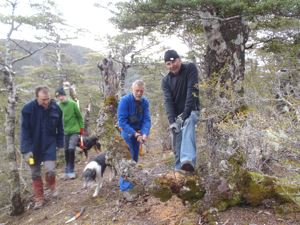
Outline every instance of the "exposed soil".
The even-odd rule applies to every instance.
[[[9,224],[18,225],[55,224],[63,224],[83,207],[85,207],[85,211],[82,216],[68,224],[124,224],[149,225],[157,224],[161,225],[184,224],[206,224],[203,216],[198,214],[196,209],[184,203],[174,195],[168,202],[161,202],[156,198],[148,194],[141,196],[136,200],[132,202],[127,202],[119,190],[117,178],[110,182],[106,178],[98,197],[94,198],[92,196],[94,188],[87,191],[82,189],[82,180],[80,176],[74,180],[68,180],[58,179],[58,189],[60,194],[58,199],[50,199],[42,209],[36,210],[32,210],[32,195],[27,204],[27,210],[23,215],[15,217],[11,217],[2,214],[0,221],[0,225]],[[233,207],[224,212],[216,213],[215,218],[216,222],[210,224],[237,225],[253,224],[260,225],[293,225],[300,224],[300,215],[295,214],[283,215],[276,215],[273,210],[267,208]],[[140,162],[153,173],[162,173],[171,169],[169,165],[161,163],[161,160],[170,157],[171,152],[162,153],[157,147],[151,146],[145,156],[141,157]],[[80,175],[86,163],[83,156],[76,166],[76,172]],[[62,168],[58,168],[58,177],[62,177]],[[90,155],[91,159],[95,153],[91,151]]]

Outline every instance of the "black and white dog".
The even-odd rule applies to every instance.
[[[116,170],[110,165],[106,164],[106,152],[102,153],[97,156],[85,166],[83,173],[84,183],[83,188],[86,188],[90,187],[93,182],[96,182],[96,188],[93,197],[96,197],[99,193],[100,190],[102,186],[103,179],[103,175],[107,168],[111,169],[110,170],[110,174],[109,179],[110,182],[112,180],[113,176],[116,176]]]

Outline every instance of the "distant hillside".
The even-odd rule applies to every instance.
[[[55,63],[55,49],[51,46],[50,46],[38,52],[32,56],[20,62],[16,63],[16,71],[18,72],[22,72],[22,67],[26,65],[27,66],[39,66],[47,64],[53,65],[54,67]],[[86,60],[84,59],[84,55],[90,52],[95,52],[92,50],[84,47],[71,45],[72,44],[61,44],[62,48],[62,52],[63,56],[62,59],[64,62],[73,63],[81,65],[86,63]],[[17,40],[18,44],[27,48],[25,49],[29,49],[32,51],[41,47],[42,45],[41,43],[31,42],[27,41]],[[0,40],[0,45],[4,45],[4,39]]]

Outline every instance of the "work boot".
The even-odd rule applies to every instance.
[[[186,161],[182,163],[181,170],[183,170],[187,172],[194,173],[195,172],[194,168],[191,163],[190,161]]]
[[[48,172],[45,175],[46,184],[46,188],[48,193],[46,194],[50,197],[58,197],[58,192],[56,188],[56,179],[55,175]]]
[[[41,177],[40,176],[36,178],[35,178],[32,183],[33,191],[34,192],[35,204],[33,208],[36,210],[36,209],[40,209],[44,204],[44,199],[43,186],[43,182]]]

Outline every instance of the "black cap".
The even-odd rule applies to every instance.
[[[167,50],[164,55],[164,61],[166,62],[170,61],[174,61],[176,58],[180,58],[178,54],[175,50]]]
[[[61,87],[57,89],[55,93],[56,98],[57,97],[61,95],[66,96],[66,94],[63,88],[64,87]]]

